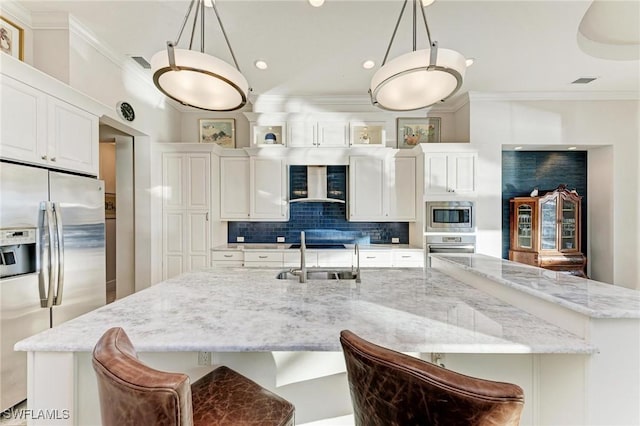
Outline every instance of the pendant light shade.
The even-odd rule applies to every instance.
[[[183,49],[174,49],[177,71],[170,66],[167,51],[160,51],[151,58],[151,64],[154,84],[167,96],[186,105],[201,109],[215,111],[231,111],[240,108],[246,104],[249,87],[248,82],[238,70],[219,58],[196,51]]]
[[[428,49],[416,50],[416,20],[417,0],[413,0],[413,51],[399,56],[386,63],[388,55],[407,3],[405,0],[381,67],[372,78],[369,91],[373,105],[383,109],[395,111],[408,111],[424,108],[445,100],[457,92],[462,85],[467,66],[465,57],[458,52],[448,49],[439,49],[437,40],[432,42],[423,8],[422,15],[430,45]]]
[[[156,53],[151,59],[151,66],[153,74],[153,81],[157,88],[167,96],[185,105],[209,111],[232,111],[243,107],[247,102],[250,89],[247,80],[241,73],[220,18],[214,0],[208,3],[203,0],[192,0],[176,40],[167,42],[167,49]],[[205,3],[210,4],[213,9],[236,67],[218,58],[204,53],[205,23]],[[195,10],[190,40],[189,49],[176,48],[192,10]],[[194,38],[197,20],[200,14],[200,51],[191,50]]]

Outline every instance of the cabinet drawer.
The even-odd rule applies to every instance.
[[[263,251],[248,251],[244,253],[244,260],[245,266],[283,266],[283,252]]]
[[[424,251],[394,251],[392,255],[392,261],[394,267],[424,267]]]
[[[390,251],[377,250],[375,251],[360,251],[360,267],[392,267],[392,257]]]
[[[318,251],[318,266],[323,267],[350,267],[354,264],[352,250],[342,251],[344,250],[329,250],[325,251]]]
[[[212,261],[238,261],[242,262],[244,260],[243,251],[230,251],[224,250],[226,251],[216,251],[212,252]]]
[[[211,266],[215,268],[226,267],[241,267],[243,266],[243,262],[241,260],[237,261],[229,261],[213,260]]]
[[[295,251],[288,251],[283,253],[284,259],[284,267],[300,267],[300,251]],[[316,252],[305,252],[305,266],[310,267],[318,266],[318,258]]]

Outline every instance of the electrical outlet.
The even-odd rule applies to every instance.
[[[237,236],[236,239],[237,242],[244,242],[244,237],[242,236]]]
[[[198,352],[198,365],[211,365],[211,352]]]
[[[277,237],[277,243],[284,243],[285,241],[285,237]]]
[[[392,244],[399,244],[399,242],[400,242],[398,237],[392,237]]]

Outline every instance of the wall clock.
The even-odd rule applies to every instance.
[[[135,112],[132,106],[127,102],[121,101],[122,102],[118,102],[116,108],[119,116],[124,120],[131,122],[135,119]]]

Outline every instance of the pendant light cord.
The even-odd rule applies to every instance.
[[[388,46],[383,59],[381,66],[385,65],[397,32],[399,26],[407,4],[408,0],[404,0],[402,7],[393,32]],[[417,47],[417,0],[413,0],[413,51],[416,51]],[[427,34],[428,41],[430,46],[433,46],[433,44],[424,9],[424,7],[420,7],[421,11],[423,20]]]
[[[197,2],[197,4],[190,37],[189,50],[192,50],[192,48],[198,15],[200,9],[201,35],[201,52],[204,53],[205,38],[204,5],[204,0],[191,0],[190,4],[181,26],[175,42],[171,43],[172,46],[177,46],[182,36],[190,15],[193,9],[194,4]],[[221,29],[227,46],[231,54],[236,69],[241,72],[234,52],[230,44],[228,37],[218,13],[215,0],[212,0],[212,6],[213,10]]]

